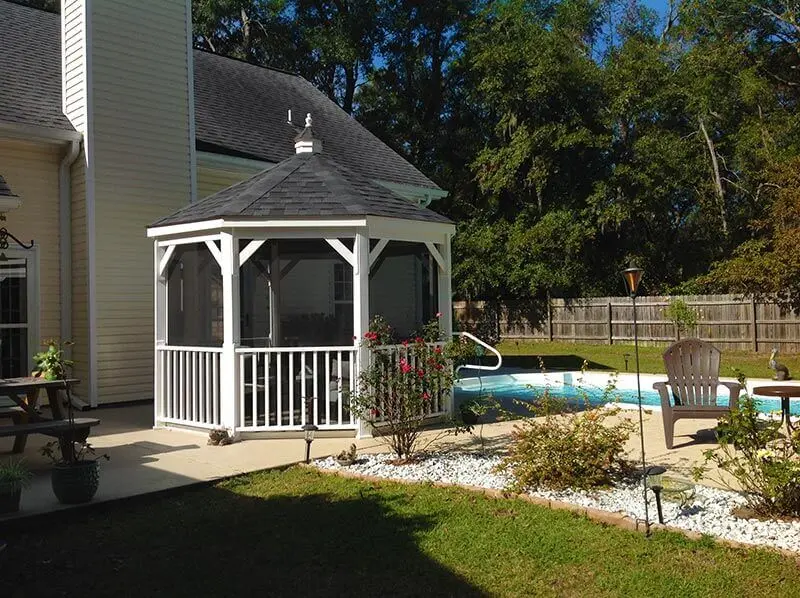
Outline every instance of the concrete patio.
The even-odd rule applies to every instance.
[[[102,421],[89,438],[99,454],[109,454],[110,461],[102,463],[101,483],[95,503],[163,491],[249,472],[294,464],[303,460],[305,447],[302,437],[262,439],[249,439],[224,447],[207,445],[207,435],[189,431],[153,429],[152,404],[99,408],[90,413]],[[689,477],[691,466],[701,461],[703,451],[714,446],[713,432],[696,433],[710,425],[708,421],[683,420],[676,427],[676,449],[666,451],[659,412],[645,412],[645,435],[649,462],[665,464],[673,474]],[[50,464],[39,452],[48,439],[43,436],[31,435],[23,456],[10,454],[13,438],[3,439],[0,445],[0,460],[22,459],[35,474],[32,486],[23,492],[21,511],[14,517],[24,517],[67,508],[57,502],[50,487]],[[438,436],[432,446],[444,450],[475,450],[481,447],[478,437],[473,435],[441,436],[441,431],[430,430],[425,432],[422,444]],[[483,434],[488,450],[496,450],[506,444],[515,422],[501,422],[484,425]],[[312,458],[335,454],[349,446],[353,438],[339,437],[317,437],[312,446]],[[385,447],[378,438],[355,441],[360,451],[371,452],[386,451]],[[628,446],[632,460],[639,458],[639,436],[632,436]],[[636,417],[635,411],[621,413],[620,417]]]

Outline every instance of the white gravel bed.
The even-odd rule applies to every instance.
[[[744,543],[769,546],[800,552],[800,521],[786,522],[736,518],[731,513],[732,509],[744,502],[741,496],[732,492],[697,485],[692,503],[685,508],[670,500],[662,500],[664,520],[667,525]],[[356,463],[344,468],[331,457],[315,461],[315,465],[321,469],[344,470],[357,474],[400,480],[441,482],[493,489],[503,489],[509,486],[509,476],[493,471],[500,460],[499,456],[467,453],[433,453],[412,464],[396,465],[388,463],[395,458],[391,454],[360,455]],[[641,485],[635,484],[588,492],[572,490],[564,491],[542,491],[530,492],[535,496],[628,515],[633,518],[644,519],[644,508]],[[649,501],[650,522],[657,521],[655,498],[651,495]]]

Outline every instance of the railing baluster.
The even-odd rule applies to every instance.
[[[178,352],[179,358],[178,376],[179,382],[178,404],[179,412],[179,419],[185,419],[184,399],[185,391],[184,393],[185,378],[184,374],[185,358],[185,352]]]
[[[245,360],[247,356],[246,354],[241,354],[238,356],[239,368],[239,411],[239,419],[240,425],[245,425],[245,379],[244,375],[245,369]]]
[[[220,421],[219,377],[218,373],[220,360],[220,353],[214,353],[212,359],[212,389],[213,395],[212,399],[213,411],[213,425],[219,425]]]
[[[197,366],[195,375],[198,395],[198,421],[201,423],[206,423],[205,400],[205,388],[204,384],[205,380],[204,369],[205,358],[208,353],[198,352],[196,356]]]
[[[283,425],[283,401],[282,378],[282,353],[277,353],[277,374],[276,397],[277,408],[276,411],[276,422],[278,426]]]
[[[265,395],[265,426],[270,427],[270,375],[271,355],[266,352],[264,363],[264,373]]]
[[[336,356],[337,378],[337,392],[338,414],[339,423],[341,423],[343,415],[343,390],[342,367],[342,352],[338,350]]]
[[[301,360],[300,370],[301,384],[301,425],[309,424],[310,416],[307,412],[308,397],[306,383],[306,351],[302,351],[300,354]]]
[[[258,355],[253,353],[252,358],[251,370],[252,382],[252,398],[251,402],[252,414],[252,421],[251,425],[255,427],[258,425],[258,379],[257,375]]]
[[[352,395],[354,385],[358,382],[354,379],[355,365],[355,351],[351,350],[347,352],[349,356],[349,381],[348,392]],[[354,415],[352,405],[348,402],[349,421],[351,425],[354,424]],[[339,420],[340,426],[342,423],[342,397],[340,392]]]
[[[330,425],[331,424],[330,417],[330,352],[325,350],[324,363],[324,377],[323,392],[326,409],[326,419],[325,424]]]
[[[314,405],[314,413],[313,422],[315,425],[319,425],[319,406],[318,406],[320,398],[319,399],[318,372],[318,352],[316,351],[311,352],[313,363],[312,369],[313,373],[313,394],[315,398]],[[326,419],[326,424],[328,423]]]
[[[288,418],[290,427],[294,425],[294,388],[295,384],[294,363],[294,353],[293,351],[289,353],[288,366],[289,390],[289,411]]]

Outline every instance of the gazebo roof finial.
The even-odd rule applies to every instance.
[[[311,113],[307,113],[305,120],[305,127],[301,133],[295,137],[295,145],[296,153],[318,153],[322,151],[322,142],[314,137],[312,126],[312,118]]]

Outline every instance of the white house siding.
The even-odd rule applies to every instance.
[[[152,243],[145,236],[145,226],[187,204],[191,196],[192,146],[189,107],[189,65],[187,51],[190,18],[187,0],[94,0],[90,2],[91,93],[89,154],[94,176],[93,190],[89,190],[89,202],[94,201],[94,272],[90,274],[90,304],[94,305],[96,334],[96,400],[102,403],[153,398],[153,294]],[[89,206],[89,223],[91,227],[92,210]]]
[[[60,334],[60,316],[59,221],[59,192],[58,169],[62,150],[60,146],[49,144],[37,144],[23,141],[0,139],[0,171],[13,191],[22,199],[21,207],[8,213],[6,222],[1,224],[26,244],[33,240],[38,248],[39,268],[39,315],[40,339],[58,338]],[[39,346],[29,347],[30,352],[39,351]],[[9,247],[16,247],[12,239]]]
[[[198,190],[197,195],[198,198],[203,198],[244,180],[258,172],[256,168],[249,172],[226,170],[198,164],[197,173],[197,186]]]
[[[62,97],[63,111],[78,131],[85,133],[86,119],[86,78],[85,74],[86,66],[85,41],[86,25],[84,15],[86,0],[64,0],[62,12]]]
[[[73,370],[75,375],[81,382],[75,392],[81,396],[88,396],[89,366],[89,331],[88,308],[88,264],[86,210],[86,157],[82,150],[71,169],[72,214],[71,212],[72,244],[72,339],[75,343],[72,348],[72,357],[75,363]]]

